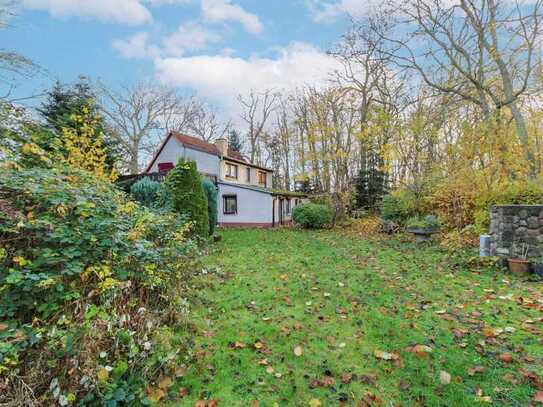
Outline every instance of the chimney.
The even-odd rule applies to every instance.
[[[228,144],[228,140],[225,138],[220,138],[215,140],[215,145],[217,148],[221,156],[228,156],[228,149],[229,145]]]

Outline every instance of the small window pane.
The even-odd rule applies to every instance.
[[[236,214],[237,212],[237,196],[223,196],[224,206],[223,204],[224,210],[224,214]]]
[[[247,168],[246,171],[246,182],[250,182],[251,180],[250,176],[251,172],[250,168]]]

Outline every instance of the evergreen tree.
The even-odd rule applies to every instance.
[[[209,230],[209,234],[213,236],[215,229],[217,223],[218,213],[217,201],[218,197],[217,188],[215,184],[210,180],[206,178],[202,181],[202,185],[206,194],[207,198],[208,206]]]
[[[237,130],[234,129],[230,131],[228,136],[229,148],[234,151],[241,152],[243,148],[243,143],[241,139]]]
[[[187,216],[189,220],[193,222],[193,226],[192,230],[195,235],[205,238],[209,235],[209,222],[207,198],[202,185],[202,181],[195,162],[182,159],[180,159],[175,168],[168,173],[164,182],[164,192],[169,204],[173,210]]]
[[[366,160],[366,166],[360,170],[358,176],[355,180],[355,199],[354,206],[357,208],[371,210],[377,208],[382,200],[382,198],[387,192],[387,173],[382,169],[383,165],[383,161],[379,154],[370,153]]]
[[[47,94],[47,99],[38,110],[46,121],[47,127],[51,130],[50,135],[54,138],[58,138],[60,142],[52,141],[49,142],[54,145],[65,145],[66,141],[64,137],[66,133],[66,129],[76,133],[87,132],[87,129],[82,129],[83,124],[87,126],[90,124],[81,122],[81,115],[88,115],[92,118],[93,134],[103,139],[99,142],[106,153],[105,165],[110,172],[115,166],[115,163],[119,160],[120,152],[120,148],[117,142],[113,138],[109,136],[110,131],[107,127],[104,119],[100,113],[100,107],[96,102],[95,93],[86,78],[80,77],[79,81],[70,87],[57,82]],[[68,153],[65,148],[61,148],[61,151],[66,157]]]

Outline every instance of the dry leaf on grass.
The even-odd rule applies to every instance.
[[[450,384],[451,380],[451,376],[448,372],[444,371],[441,371],[440,374],[440,380],[441,384],[446,385]]]

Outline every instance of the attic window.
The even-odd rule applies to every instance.
[[[267,184],[267,175],[265,172],[261,171],[259,171],[258,174],[258,183],[263,186],[265,187]]]
[[[228,163],[226,163],[226,177],[229,178],[237,179],[238,177],[238,167],[239,166]]]
[[[161,172],[167,172],[174,168],[174,164],[171,162],[166,162],[164,163],[159,163],[158,166],[158,171]]]

